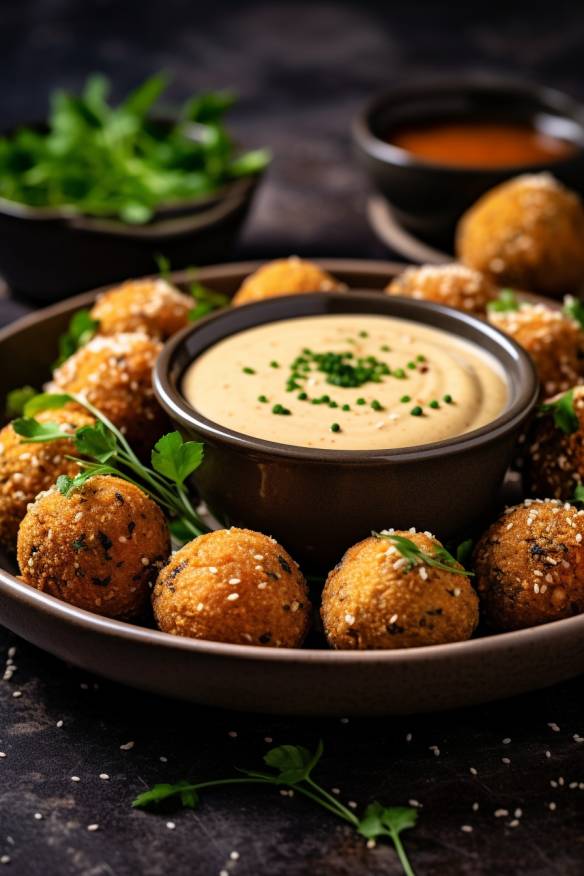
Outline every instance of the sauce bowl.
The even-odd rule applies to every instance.
[[[450,247],[455,226],[462,213],[486,191],[501,182],[519,174],[550,171],[569,187],[582,191],[584,187],[584,107],[565,94],[533,84],[494,76],[470,75],[456,78],[441,78],[395,87],[374,97],[353,121],[353,138],[357,157],[376,189],[388,199],[399,223],[413,233],[441,247]],[[476,167],[435,163],[422,159],[386,140],[393,129],[418,123],[456,121],[484,121],[526,124],[572,144],[575,150],[569,155],[546,163],[488,167]]]
[[[237,525],[271,534],[299,561],[314,571],[328,571],[348,547],[374,531],[389,527],[429,529],[443,540],[467,534],[473,522],[493,509],[518,436],[538,397],[538,380],[528,355],[512,340],[480,319],[433,303],[360,291],[347,293],[319,293],[280,297],[220,312],[184,330],[169,341],[160,356],[153,376],[156,396],[177,427],[187,438],[205,443],[204,461],[194,476],[194,485],[214,516],[225,525]],[[246,435],[206,419],[185,400],[180,384],[188,365],[208,348],[238,331],[280,320],[321,314],[379,314],[410,320],[451,333],[482,348],[496,359],[507,378],[509,399],[500,416],[481,428],[435,443],[388,450],[334,450],[292,446]]]

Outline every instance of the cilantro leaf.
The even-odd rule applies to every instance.
[[[198,795],[192,784],[186,781],[180,781],[174,784],[156,784],[150,789],[138,795],[134,800],[132,804],[133,808],[145,808],[151,805],[155,805],[165,800],[175,797],[179,797],[183,807],[195,809],[199,801]]]
[[[83,455],[98,460],[101,464],[106,462],[117,453],[117,444],[115,436],[109,431],[101,421],[93,425],[87,425],[79,428],[75,434],[75,444],[78,451]]]
[[[487,306],[489,311],[496,312],[510,312],[519,310],[520,306],[520,303],[514,291],[510,289],[501,289],[497,298],[489,302]]]
[[[174,431],[165,435],[158,441],[153,450],[151,460],[153,469],[179,485],[184,483],[185,479],[201,464],[203,457],[203,444],[191,441],[185,442],[179,432]]]
[[[579,420],[574,407],[574,390],[570,389],[556,400],[552,402],[541,404],[538,409],[539,415],[545,415],[549,414],[553,415],[554,425],[559,429],[566,434],[571,434],[578,431],[580,427]]]
[[[53,441],[65,438],[71,438],[71,434],[63,431],[61,425],[53,422],[41,423],[34,418],[24,417],[13,421],[12,426],[15,432],[22,437],[26,438],[27,442],[34,443],[41,443]]]
[[[323,752],[323,744],[320,740],[316,750],[313,754],[303,746],[283,745],[269,750],[264,757],[264,762],[269,766],[278,771],[278,774],[272,779],[278,784],[294,785],[307,779],[321,757]]]
[[[564,300],[563,313],[579,324],[580,328],[584,329],[584,303],[583,301],[572,296],[566,296]]]
[[[61,409],[67,404],[75,400],[69,394],[41,393],[36,395],[25,403],[24,414],[27,417],[33,417],[38,413],[45,410]]]
[[[463,568],[459,568],[459,564],[446,548],[436,544],[433,555],[423,550],[410,539],[406,537],[390,533],[381,533],[373,532],[373,537],[387,539],[393,543],[400,555],[408,561],[405,570],[410,571],[417,565],[426,565],[455,574],[472,577],[474,573]]]
[[[71,318],[67,331],[60,336],[58,344],[59,351],[59,355],[53,367],[57,368],[80,348],[86,344],[96,333],[99,327],[99,322],[92,318],[89,310],[84,309],[75,312]]]
[[[28,385],[12,390],[7,394],[5,407],[7,417],[18,417],[23,415],[26,403],[36,396],[39,392],[34,388]]]

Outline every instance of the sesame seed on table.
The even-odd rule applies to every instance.
[[[419,825],[402,836],[417,876],[582,875],[584,795],[584,678],[508,701],[445,714],[394,718],[295,718],[232,713],[170,701],[124,688],[62,663],[0,628],[0,873],[21,876],[156,876],[160,874],[228,876],[399,876],[396,856],[384,842],[364,839],[298,794],[254,787],[204,792],[199,811],[172,809],[157,814],[131,809],[132,798],[155,783],[229,775],[234,767],[257,768],[269,747],[289,742],[314,748],[321,737],[326,749],[315,776],[332,795],[358,814],[372,800],[416,808]],[[348,134],[350,118],[374,89],[431,69],[450,73],[473,66],[520,74],[584,97],[581,63],[583,39],[575,23],[578,7],[563,0],[531,11],[528,28],[521,4],[454,4],[313,1],[300,16],[297,2],[217,0],[206,8],[204,20],[185,2],[118,4],[104,0],[97,11],[71,0],[22,0],[3,9],[0,106],[4,126],[42,116],[49,90],[59,84],[77,88],[89,70],[103,70],[114,79],[116,97],[159,68],[174,73],[172,96],[180,100],[196,88],[236,87],[242,98],[232,117],[238,137],[253,146],[270,145],[276,157],[238,246],[225,259],[266,258],[290,255],[396,259],[376,239],[365,219],[366,183],[352,158]],[[30,304],[0,289],[0,327],[30,310]],[[228,599],[237,604],[239,578],[232,577]]]

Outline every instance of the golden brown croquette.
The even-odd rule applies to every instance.
[[[584,210],[579,196],[566,188],[548,173],[520,176],[502,183],[486,193],[464,214],[457,229],[456,242],[457,255],[462,262],[488,276],[499,286],[509,286],[558,297],[578,289],[584,280]]]
[[[295,648],[301,645],[309,627],[311,607],[306,582],[296,563],[276,541],[266,535],[245,529],[231,528],[204,535],[187,544],[174,555],[168,565],[160,572],[153,594],[153,608],[156,621],[161,630],[176,635],[237,644]]]
[[[27,511],[27,507],[41,491],[49,489],[60,475],[75,476],[79,471],[78,464],[68,459],[67,455],[78,455],[72,441],[65,439],[47,443],[28,442],[14,431],[10,423],[0,431],[0,544],[10,551],[15,551],[18,528]],[[58,410],[44,411],[35,416],[39,422],[45,423],[49,422],[58,423],[63,431],[74,432],[77,428],[94,423],[92,417],[70,406]]]
[[[132,618],[140,615],[148,604],[149,589],[169,555],[170,543],[167,525],[160,508],[136,486],[116,477],[95,476],[67,498],[54,488],[40,495],[25,516],[19,529],[17,557],[23,580],[34,587],[80,608],[113,618]]]
[[[464,265],[452,263],[444,265],[427,265],[409,267],[390,282],[385,291],[391,295],[403,296],[421,300],[428,300],[481,316],[485,314],[488,303],[498,295],[498,288],[479,272]]]
[[[499,312],[489,311],[489,320],[493,325],[513,338],[528,352],[533,361],[540,380],[542,396],[549,396],[566,390],[575,385],[584,381],[584,333],[579,323],[560,310],[555,310],[542,304],[523,304],[516,310]]]
[[[346,288],[331,275],[316,264],[293,256],[286,259],[274,260],[264,265],[247,277],[233,298],[233,305],[241,305],[271,297],[312,292],[336,291]]]
[[[152,370],[162,346],[160,342],[137,332],[120,334],[106,337],[96,336],[61,365],[54,373],[53,380],[46,388],[51,392],[66,392],[79,393],[97,408],[119,428],[137,453],[144,458],[149,458],[151,449],[158,439],[168,428],[167,418],[155,398],[152,383]]]
[[[482,615],[489,627],[498,632],[526,628],[584,612],[584,511],[552,499],[528,499],[523,504],[507,509],[483,535],[475,550],[474,565]]]
[[[164,340],[188,324],[189,311],[195,306],[192,297],[183,293],[164,279],[154,278],[126,282],[119,286],[108,290],[99,296],[91,311],[91,317],[99,322],[99,333],[105,335],[133,332],[142,332],[151,337]]]
[[[528,439],[524,456],[524,468],[525,486],[530,495],[542,497],[550,497],[563,500],[569,500],[573,498],[575,488],[584,481],[584,387],[575,387],[572,392],[572,409],[580,426],[576,431],[567,433],[555,425],[553,411],[539,416],[534,420]],[[559,395],[547,400],[547,404],[557,402],[563,395]]]
[[[425,563],[411,566],[388,537],[372,536],[350,548],[337,566],[328,576],[323,593],[321,612],[327,641],[335,649],[397,649],[433,645],[469,639],[478,623],[478,599],[466,575],[433,567]],[[388,530],[381,534],[405,537],[431,556],[441,547],[440,542],[428,533]],[[462,570],[461,564],[455,563],[452,568]]]

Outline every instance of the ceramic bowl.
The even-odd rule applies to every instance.
[[[431,530],[444,540],[467,533],[475,520],[491,511],[519,433],[538,398],[538,382],[530,358],[517,344],[482,320],[433,303],[364,292],[291,295],[225,311],[181,332],[167,344],[155,368],[154,387],[159,401],[179,429],[190,438],[205,443],[205,460],[194,476],[195,486],[215,517],[227,525],[241,525],[274,535],[300,563],[311,569],[329,571],[347,548],[373,531],[389,527]],[[488,425],[456,437],[431,444],[390,450],[342,451],[297,447],[251,437],[210,421],[192,407],[182,395],[181,383],[186,367],[209,347],[231,334],[256,326],[293,317],[343,313],[382,314],[414,321],[443,330],[478,345],[498,359],[509,383],[509,401],[503,412]]]

